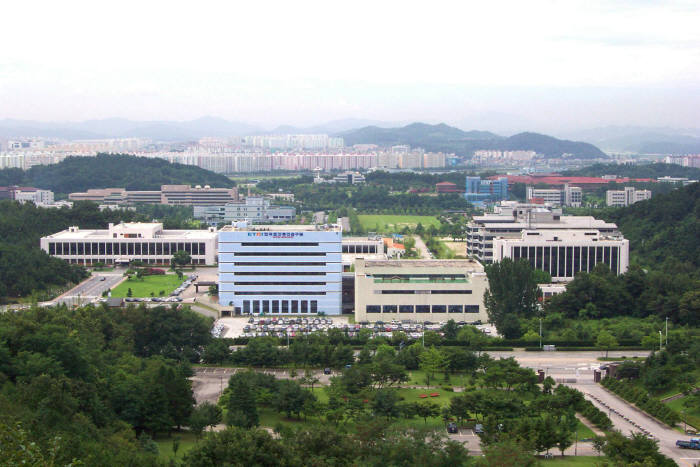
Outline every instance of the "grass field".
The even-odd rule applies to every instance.
[[[159,460],[168,462],[172,459],[181,460],[186,453],[195,445],[196,439],[194,435],[187,432],[173,434],[172,438],[156,438],[155,441],[159,449]],[[179,447],[176,456],[173,450],[173,437],[179,437],[180,439]]]
[[[540,458],[539,460],[542,466],[572,467],[585,467],[602,465],[606,458],[605,457],[591,456],[566,456],[564,457],[555,455],[553,459],[544,459]]]
[[[173,290],[181,284],[181,281],[176,274],[167,274],[165,275],[158,275],[146,276],[142,279],[133,278],[123,282],[116,287],[112,289],[112,297],[127,297],[128,289],[131,288],[133,297],[150,297],[152,291],[155,297],[159,296],[160,291],[164,291],[165,296],[169,295]]]
[[[700,429],[700,410],[695,410],[689,409],[683,406],[683,403],[686,397],[683,397],[666,403],[667,406],[675,410],[680,414],[681,414],[681,418],[685,418],[687,423],[691,425],[696,429]]]
[[[358,217],[363,229],[367,231],[375,231],[383,233],[392,233],[397,232],[406,227],[415,228],[419,222],[426,228],[432,225],[439,227],[440,223],[436,217],[432,216],[406,215],[370,215],[360,214]]]

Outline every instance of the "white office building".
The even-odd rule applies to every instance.
[[[605,263],[614,274],[624,274],[629,266],[629,241],[620,235],[602,235],[597,229],[584,229],[582,230],[524,230],[519,238],[508,238],[496,237],[493,241],[493,261],[497,262],[509,257],[514,260],[527,259],[533,268],[548,272],[554,282],[564,282],[572,280],[578,272],[590,272],[597,264]]]
[[[494,239],[498,237],[520,239],[523,231],[531,231],[546,230],[566,232],[587,231],[596,231],[604,236],[619,235],[617,225],[596,219],[591,216],[563,216],[561,209],[532,204],[525,204],[509,201],[503,201],[498,205],[494,207],[494,212],[479,216],[474,216],[467,226],[467,255],[480,261],[485,264],[492,263],[495,257],[494,246]]]
[[[565,185],[564,189],[545,189],[541,188],[527,187],[527,202],[534,203],[539,200],[540,200],[544,203],[556,206],[580,207],[582,202],[582,189],[579,187],[572,187]]]
[[[194,218],[205,220],[209,224],[229,223],[241,221],[247,221],[253,223],[275,223],[288,222],[294,219],[296,215],[296,209],[291,206],[281,206],[271,205],[270,200],[262,197],[247,197],[245,200],[221,205],[203,206],[194,206]]]
[[[342,271],[341,252],[342,228],[337,225],[324,226],[302,225],[254,225],[242,222],[222,228],[219,233],[219,301],[222,306],[233,308],[235,314],[262,313],[276,315],[309,315],[323,312],[328,315],[341,315],[341,303]]]
[[[633,187],[626,187],[622,190],[606,190],[606,203],[608,206],[621,207],[625,207],[640,201],[651,199],[652,195],[651,190],[638,190]]]
[[[37,205],[50,205],[54,203],[54,193],[50,190],[44,190],[31,187],[16,187],[14,190],[14,199],[20,203],[31,202]]]
[[[164,230],[162,223],[126,223],[114,224],[110,223],[107,230],[83,229],[75,226],[54,234],[41,238],[40,245],[45,252],[74,264],[90,265],[95,263],[116,264],[125,264],[135,260],[150,264],[167,265],[171,264],[172,256],[176,251],[185,251],[192,256],[192,264],[205,265],[215,265],[217,258],[217,236],[216,229],[212,228],[205,230]]]

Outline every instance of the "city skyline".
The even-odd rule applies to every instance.
[[[14,45],[0,53],[0,117],[47,121],[76,121],[116,117],[138,120],[189,120],[209,115],[269,128],[279,125],[312,126],[326,121],[355,118],[394,122],[443,122],[467,129],[484,129],[505,133],[527,130],[556,133],[613,125],[696,127],[700,116],[700,34],[695,26],[700,19],[700,7],[690,2],[615,2],[550,2],[455,5],[440,3],[429,10],[399,3],[358,4],[352,10],[322,3],[206,6],[195,11],[157,2],[136,6],[128,2],[110,10],[84,2],[11,4],[7,17],[31,18],[31,29],[43,31],[32,35],[23,21],[10,21],[0,32],[0,39]],[[45,14],[34,15],[38,5]]]

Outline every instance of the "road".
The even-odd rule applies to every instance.
[[[79,305],[87,303],[94,299],[101,297],[103,292],[112,288],[124,279],[122,270],[116,270],[109,272],[94,272],[90,277],[62,295],[51,301],[42,303],[42,305],[49,306],[64,303],[68,305]]]
[[[420,236],[414,234],[413,238],[415,239],[415,247],[419,254],[421,258],[426,259],[432,259],[434,258],[432,254],[429,250]]]

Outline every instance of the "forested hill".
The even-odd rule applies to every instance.
[[[86,190],[92,188],[122,187],[128,190],[158,190],[164,184],[176,184],[209,185],[213,187],[232,187],[234,182],[222,175],[194,166],[172,163],[161,159],[121,155],[100,154],[95,157],[69,157],[60,163],[42,166],[35,166],[26,171],[18,169],[0,169],[0,186],[11,185],[21,185],[49,189],[58,193],[67,193]]]
[[[646,266],[676,265],[695,270],[700,267],[700,183],[695,183],[666,194],[656,196],[650,200],[639,202],[625,208],[606,211],[605,218],[616,223],[626,238],[630,240],[631,256]]]
[[[566,171],[561,175],[572,176],[601,176],[609,174],[632,178],[657,178],[666,176],[675,177],[683,177],[696,180],[700,179],[700,168],[685,167],[675,164],[654,163],[650,164],[633,165],[623,164],[596,164],[579,169]]]
[[[401,144],[407,144],[416,147],[421,147],[428,151],[439,152],[453,152],[458,155],[469,156],[476,150],[532,150],[549,157],[558,157],[564,154],[571,154],[579,158],[603,158],[608,157],[600,149],[589,143],[561,140],[545,135],[527,132],[508,137],[504,137],[485,131],[472,131],[466,132],[445,124],[431,125],[420,123],[415,123],[401,128],[382,128],[371,126],[345,132],[340,134],[344,139],[346,145],[351,145],[365,143],[386,146]]]

